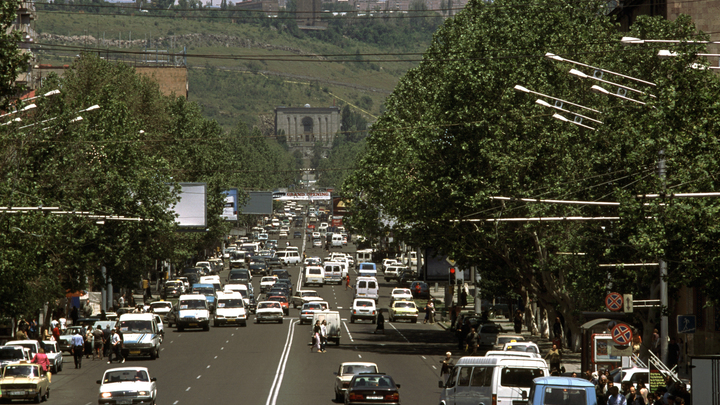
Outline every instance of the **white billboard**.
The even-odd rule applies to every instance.
[[[202,228],[203,231],[207,226],[207,212],[206,183],[178,183],[181,189],[179,195],[180,199],[176,205],[171,209],[176,215],[176,222],[180,228]]]

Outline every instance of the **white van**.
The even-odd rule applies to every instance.
[[[309,266],[305,268],[305,277],[303,286],[307,286],[311,284],[315,284],[321,287],[324,283],[324,268],[319,266]]]
[[[441,388],[440,405],[475,405],[479,403],[503,405],[510,405],[527,401],[533,379],[550,375],[547,364],[543,359],[512,357],[479,357],[474,356],[461,358],[450,372],[447,381],[439,381],[439,388]]]
[[[287,265],[294,264],[300,264],[301,257],[298,251],[291,251],[285,250],[287,251],[282,251],[276,252],[275,257],[280,259],[283,263]]]
[[[343,269],[346,268],[343,263],[337,262],[326,262],[324,265],[324,282],[327,284],[332,283],[336,283],[341,286],[344,278]]]
[[[178,300],[177,308],[177,328],[179,332],[183,332],[186,327],[194,327],[201,328],[208,332],[210,325],[210,315],[209,306],[205,295],[199,294],[191,294],[187,295],[181,295]]]
[[[333,233],[332,236],[331,242],[331,246],[334,247],[342,248],[343,244],[343,237],[342,235],[338,233]]]
[[[318,311],[313,314],[313,318],[310,325],[314,326],[317,321],[326,321],[327,325],[326,326],[328,334],[327,339],[332,342],[339,346],[340,342],[341,334],[341,320],[340,315],[338,311]]]
[[[325,234],[327,232],[328,224],[328,223],[323,222],[319,225],[318,230],[321,234]]]
[[[373,277],[358,277],[356,283],[354,298],[366,298],[373,299],[377,304],[379,297],[379,291],[377,279]]]
[[[243,297],[240,293],[234,292],[223,292],[218,294],[217,304],[213,321],[213,328],[222,325],[234,325],[239,324],[244,327],[247,326],[247,312]]]
[[[162,339],[159,327],[156,320],[156,315],[152,313],[128,313],[120,315],[116,325],[123,334],[123,357],[138,355],[149,355],[153,360],[160,356],[160,346]]]
[[[372,262],[373,249],[364,249],[362,250],[358,250],[356,253],[356,259],[355,263]]]

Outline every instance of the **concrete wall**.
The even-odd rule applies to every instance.
[[[314,145],[316,142],[320,142],[324,145],[329,147],[332,143],[336,134],[340,130],[341,120],[340,109],[337,107],[315,108],[309,107],[277,107],[275,110],[275,134],[284,133],[287,138],[287,143],[292,147],[305,147]],[[304,122],[312,125],[312,129],[307,132],[305,127]]]

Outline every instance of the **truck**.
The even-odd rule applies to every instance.
[[[327,340],[333,342],[339,347],[341,335],[341,320],[340,315],[338,311],[323,311],[321,312],[315,312],[313,315],[313,319],[311,323],[311,331],[313,327],[318,319],[321,323],[324,321],[328,322],[326,326],[328,334]]]

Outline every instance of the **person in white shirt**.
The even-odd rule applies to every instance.
[[[325,320],[323,320],[320,327],[320,331],[321,347],[322,352],[326,352],[326,346],[328,333],[327,332],[327,324]]]
[[[122,356],[122,340],[118,332],[117,326],[113,331],[111,338],[111,352],[110,352],[108,364],[112,364],[112,356],[114,352],[115,354],[116,361],[122,358],[121,363],[125,363],[125,359]]]

